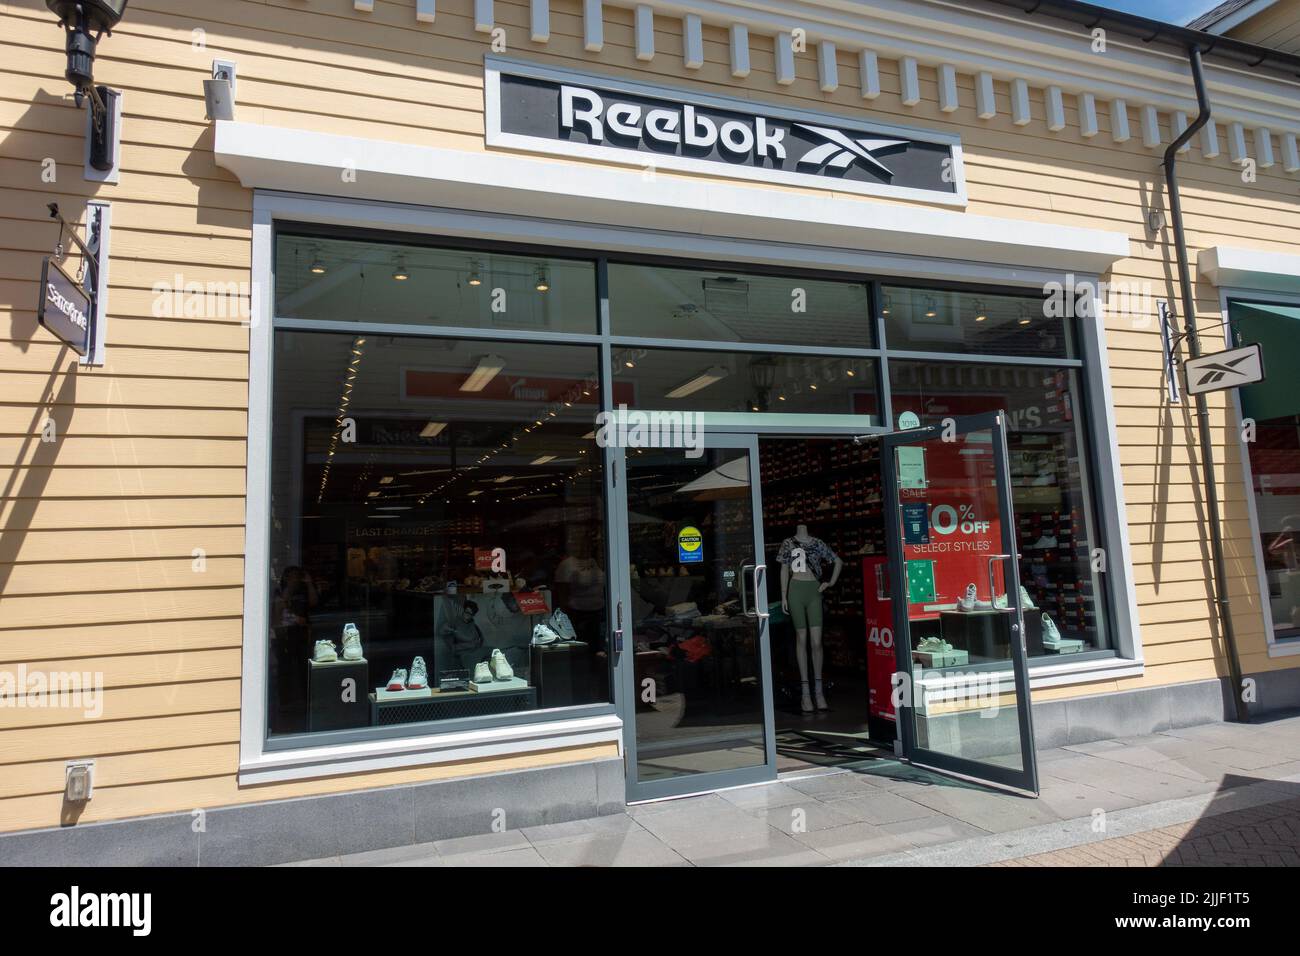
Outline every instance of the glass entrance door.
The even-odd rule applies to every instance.
[[[905,753],[913,762],[1038,794],[1031,716],[1023,609],[1031,604],[1020,586],[1003,411],[896,433],[883,438],[886,502],[886,539],[893,575],[895,634],[899,673],[903,675],[899,721]]]
[[[614,651],[625,737],[629,800],[643,800],[775,779],[775,745],[770,700],[767,575],[764,559],[756,438],[749,436],[707,438],[702,449],[650,448],[625,449],[615,481],[623,531],[619,561],[626,570],[616,602]]]

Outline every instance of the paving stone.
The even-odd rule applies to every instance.
[[[859,822],[831,829],[812,831],[793,835],[794,839],[832,860],[842,860],[866,858],[905,850],[913,845],[907,840],[871,823]]]
[[[621,833],[593,835],[589,838],[549,843],[535,848],[537,852],[547,864],[554,866],[680,866],[689,865],[688,861],[649,833],[639,828]]]

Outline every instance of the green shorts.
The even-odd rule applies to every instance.
[[[823,609],[821,585],[817,580],[808,581],[795,579],[788,583],[787,601],[793,624],[796,629],[805,629],[809,627],[821,627],[823,623]]]

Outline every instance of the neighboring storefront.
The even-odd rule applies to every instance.
[[[1088,33],[1065,2],[1030,16],[1014,5],[911,3],[773,11],[561,0],[332,4],[327,10],[242,2],[223,12],[136,0],[96,58],[96,81],[121,88],[121,146],[113,170],[83,175],[82,118],[63,97],[61,38],[42,2],[7,8],[6,216],[22,227],[1,257],[13,320],[5,401],[12,424],[0,604],[0,670],[14,678],[0,722],[0,832],[64,828],[0,841],[14,853],[83,853],[75,833],[108,820],[157,843],[138,858],[268,861],[391,844],[394,826],[418,841],[612,812],[630,801],[772,780],[783,770],[841,759],[815,742],[824,707],[864,748],[1034,791],[1034,748],[1231,718],[1231,650],[1221,633],[1194,409],[1169,389],[1160,315],[1184,312],[1161,158],[1198,111],[1182,36],[1144,44],[1139,24],[1117,17]],[[1250,63],[1230,49],[1204,58],[1214,117],[1177,159],[1203,351],[1260,342],[1265,380],[1209,397],[1235,654],[1252,714],[1300,705],[1300,591],[1294,544],[1300,411],[1285,385],[1300,319],[1299,87],[1282,53]],[[92,198],[105,208],[102,342],[82,364],[35,321],[40,259],[57,240],[46,201],[73,222]],[[234,118],[206,119],[203,83],[215,63],[235,65],[226,93]],[[68,799],[68,764],[94,760],[90,799]],[[365,822],[341,836],[308,825],[321,812]],[[891,700],[899,671],[916,699]],[[68,700],[69,674],[92,691]]]

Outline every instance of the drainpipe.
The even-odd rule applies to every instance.
[[[1211,545],[1214,598],[1228,660],[1236,718],[1240,722],[1249,721],[1249,713],[1242,695],[1242,671],[1227,596],[1226,574],[1217,485],[1214,476],[1214,457],[1206,397],[1202,393],[1194,396],[1195,400]],[[1199,111],[1195,120],[1166,150],[1163,161],[1168,189],[1184,318],[1182,335],[1194,360],[1202,354],[1196,319],[1195,306],[1176,170],[1178,150],[1210,120],[1211,112],[1204,81],[1200,48],[1194,45],[1188,48]]]

